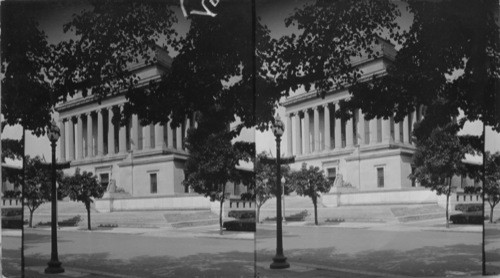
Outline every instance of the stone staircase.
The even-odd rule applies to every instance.
[[[414,221],[429,220],[427,219],[445,218],[445,209],[437,205],[429,204],[431,205],[417,205],[405,206],[391,207],[391,211],[396,218],[398,222],[402,222],[402,223]]]

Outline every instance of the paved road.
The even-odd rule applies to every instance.
[[[239,277],[253,277],[254,271],[254,241],[246,239],[217,238],[216,232],[213,233],[213,237],[204,237],[192,236],[188,231],[184,237],[155,236],[136,234],[123,234],[81,231],[59,231],[59,257],[64,267],[74,270],[83,269],[90,269],[98,272],[93,276],[87,277],[98,277],[99,272],[121,275],[116,277]],[[26,231],[25,250],[27,268],[33,271],[42,271],[50,257],[50,231],[34,229]]]
[[[500,223],[495,224],[485,223],[485,244],[486,266],[486,272],[489,274],[500,274]]]
[[[348,277],[433,276],[468,276],[481,274],[481,233],[473,227],[450,231],[437,230],[431,231],[419,228],[415,225],[400,226],[364,225],[360,224],[345,226],[285,226],[284,239],[285,254],[292,266],[289,270],[270,270],[269,265],[275,252],[275,227],[271,225],[260,225],[256,234],[257,240],[253,241],[253,235],[248,233],[228,233],[222,238],[217,233],[217,227],[182,229],[115,229],[111,231],[59,231],[59,254],[67,273],[63,277],[117,277],[121,278],[140,277],[253,277],[255,272],[254,256],[259,277]],[[50,256],[50,230],[26,229],[25,249],[27,277],[44,277],[42,273]],[[19,270],[20,237],[3,237],[4,269]],[[20,277],[14,270],[9,277]]]
[[[362,228],[318,227],[285,226],[284,241],[285,255],[292,266],[297,265],[298,269],[292,269],[286,277],[300,277],[295,275],[301,268],[340,271],[345,269],[350,270],[353,277],[386,277],[390,275],[407,276],[468,276],[481,274],[481,232],[457,232],[425,231],[413,229],[402,230],[398,229]],[[257,240],[257,251],[258,271],[262,277],[284,277],[282,272],[272,271],[267,268],[275,253],[275,226],[263,225],[258,227]]]
[[[19,230],[10,230],[2,229],[2,270],[3,274],[7,277],[21,277],[21,249],[22,243],[20,233],[22,232]],[[4,234],[12,234],[12,232],[20,235],[16,236],[7,236]]]

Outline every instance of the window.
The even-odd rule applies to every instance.
[[[155,173],[151,173],[150,176],[150,188],[151,194],[156,194],[157,192],[157,174]]]
[[[100,179],[100,183],[102,187],[107,188],[109,184],[109,173],[103,173],[99,175]]]
[[[327,171],[327,179],[332,183],[330,184],[334,184],[336,177],[336,172],[337,172],[336,168],[328,168]]]
[[[383,167],[379,167],[378,169],[377,167],[377,186],[380,188],[384,187],[384,169]]]

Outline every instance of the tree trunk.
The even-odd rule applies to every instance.
[[[449,199],[451,192],[451,178],[449,178],[448,183],[448,189],[446,201],[446,228],[449,228]]]
[[[315,225],[318,225],[318,221],[317,206],[317,199],[315,198],[313,198],[314,212],[315,221]]]
[[[490,203],[490,223],[493,223],[493,219],[494,205],[493,207]]]
[[[29,225],[30,228],[34,227],[32,225],[34,210],[30,210]]]
[[[222,217],[223,205],[225,197],[225,183],[222,187],[222,196],[220,202],[220,210],[219,217],[220,231],[220,235],[223,235],[223,224]]]
[[[88,230],[91,230],[91,221],[90,208],[90,204],[85,203],[87,204],[85,204],[86,207],[88,219]]]
[[[260,209],[262,205],[257,205],[256,217],[255,222],[256,220],[256,224],[261,222],[259,220],[260,214]]]

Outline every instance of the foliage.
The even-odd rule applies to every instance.
[[[24,150],[22,140],[19,140],[6,138],[1,140],[2,147],[1,160],[3,162],[5,162],[7,158],[13,160],[18,160],[22,159],[24,154]]]
[[[305,221],[306,217],[310,215],[308,211],[307,210],[303,210],[299,212],[288,216],[285,216],[285,221],[289,221],[287,222],[294,221]],[[275,221],[276,219],[276,217],[268,217],[264,220],[269,221]]]
[[[267,153],[263,152],[259,154],[258,153],[256,161],[254,165],[255,177],[255,199],[257,207],[257,222],[259,219],[260,209],[265,202],[271,198],[276,195],[276,164],[272,165],[262,162],[261,160],[268,157]],[[285,177],[284,191],[283,194],[288,195],[292,191],[289,185],[288,178],[290,171],[289,165],[281,165],[281,173],[282,177]]]
[[[45,34],[40,30],[36,21],[26,15],[26,11],[37,5],[29,2],[9,2],[2,6],[2,36],[1,47],[2,51],[1,70],[3,75],[2,82],[2,98],[1,109],[3,117],[2,124],[2,130],[7,125],[21,124],[24,128],[31,130],[36,134],[43,134],[46,126],[51,122],[51,109],[54,102],[44,75],[43,70],[47,61],[49,50]]]
[[[81,174],[79,168],[76,168],[74,175],[70,176],[65,176],[61,183],[61,188],[70,199],[74,201],[81,202],[84,204],[87,211],[88,221],[88,230],[91,230],[90,212],[91,204],[94,198],[101,198],[106,190],[98,181],[97,177],[93,173],[84,171]]]
[[[255,219],[241,219],[237,220],[233,220],[224,222],[223,227],[228,231],[244,231],[255,232],[256,230],[256,224]]]
[[[296,194],[303,196],[307,196],[311,198],[314,206],[315,214],[315,224],[318,225],[317,207],[317,203],[320,193],[327,193],[333,185],[325,176],[322,169],[321,171],[319,167],[310,166],[308,169],[306,163],[303,163],[301,169],[298,171],[293,171],[290,175],[290,184],[294,187]]]
[[[483,207],[482,204],[458,204],[455,206],[455,210],[461,211],[464,212],[472,212],[483,211]]]
[[[34,211],[42,204],[51,200],[52,172],[51,169],[50,164],[45,163],[39,156],[32,158],[26,155],[25,160],[25,164],[24,201],[30,212],[29,227],[32,227],[32,220]],[[62,180],[63,174],[60,170],[56,172],[56,182],[60,183]],[[62,197],[63,193],[58,195]]]
[[[58,221],[58,226],[65,227],[74,227],[78,225],[78,223],[82,221],[82,217],[79,215],[72,217],[71,218],[60,221]],[[39,226],[49,226],[51,225],[51,221],[46,221],[48,222],[40,222],[36,225]]]
[[[55,62],[52,66],[54,87],[58,94],[58,100],[65,100],[68,95],[72,96],[81,91],[85,97],[90,89],[95,96],[100,99],[111,94],[116,94],[121,91],[135,86],[139,80],[134,74],[130,74],[130,68],[141,63],[149,64],[154,61],[154,55],[157,43],[166,42],[170,44],[175,35],[172,25],[176,22],[176,17],[168,4],[153,1],[143,2],[130,1],[117,4],[115,1],[90,1],[94,9],[86,10],[74,16],[70,22],[64,25],[64,31],[74,32],[77,36],[76,40],[63,41],[56,45],[52,46],[52,57]]]
[[[125,107],[125,113],[136,113],[145,121],[167,123],[170,118],[174,127],[183,122],[184,115],[190,115],[194,112],[205,114],[214,106],[220,106],[221,116],[215,120],[227,124],[239,122],[235,129],[235,135],[244,127],[252,127],[256,125],[264,129],[272,118],[276,102],[279,98],[279,93],[265,91],[269,82],[261,76],[255,76],[254,72],[261,63],[261,53],[266,47],[269,40],[268,30],[260,24],[259,18],[254,22],[251,11],[251,1],[247,0],[235,2],[223,1],[217,6],[216,17],[193,16],[189,18],[190,22],[189,31],[172,45],[179,52],[173,59],[170,71],[157,84],[146,89],[139,88],[127,92],[127,97],[130,102],[130,106]],[[252,39],[255,30],[255,40]]]
[[[458,116],[461,110],[464,115],[461,125],[467,120],[479,120],[495,129],[500,129],[500,114],[495,112],[495,104],[499,100],[494,98],[500,87],[500,58],[498,34],[499,30],[494,13],[498,7],[495,1],[483,0],[473,2],[466,0],[425,1],[407,0],[407,8],[414,18],[408,30],[402,33],[399,39],[400,47],[393,64],[387,68],[387,75],[374,77],[370,82],[358,83],[350,89],[351,96],[348,101],[341,105],[342,114],[348,114],[354,109],[361,108],[369,120],[375,117],[390,117],[394,115],[394,121],[399,122],[421,104],[425,106],[425,117],[414,133],[417,138],[428,137],[435,127],[446,125],[450,117]]]
[[[474,153],[474,148],[462,145],[457,135],[458,129],[458,125],[449,122],[446,126],[433,129],[429,137],[422,139],[417,138],[416,143],[417,148],[414,154],[412,163],[415,168],[414,173],[410,174],[409,178],[417,180],[421,185],[434,191],[439,195],[443,194],[447,196],[446,209],[446,222],[448,227],[449,213],[449,198],[452,189],[451,182],[453,176],[461,176],[467,173],[467,169],[463,162],[466,153]]]
[[[329,219],[325,220],[325,222],[330,223],[340,223],[345,222],[345,219],[341,218],[327,218]]]
[[[11,190],[6,190],[3,194],[3,198],[13,198],[15,199],[21,197],[21,193],[22,193],[21,191]]]
[[[473,213],[466,213],[456,214],[451,216],[450,219],[454,224],[472,224],[481,225],[484,223],[485,217],[484,218],[481,211],[481,214]]]
[[[253,183],[253,172],[246,171],[238,169],[237,167],[241,161],[250,162],[254,155],[254,144],[245,142],[232,142],[233,134],[223,122],[218,123],[214,120],[221,112],[214,107],[210,114],[204,114],[200,115],[199,127],[195,129],[189,129],[186,141],[186,146],[190,154],[185,165],[185,178],[183,182],[184,186],[190,186],[196,192],[204,195],[208,197],[213,201],[220,201],[220,227],[222,233],[222,207],[226,197],[225,187],[227,183],[242,184],[250,187]]]
[[[238,219],[255,219],[255,211],[253,210],[248,211],[248,210],[246,211],[229,211],[228,216],[228,217],[232,217]]]
[[[273,41],[267,52],[264,68],[276,81],[276,90],[287,96],[290,90],[295,91],[303,85],[307,92],[314,86],[313,92],[320,96],[324,96],[328,92],[356,82],[360,76],[361,72],[352,66],[351,62],[362,57],[372,57],[377,55],[372,46],[378,42],[380,34],[387,30],[395,30],[399,28],[395,21],[399,13],[394,4],[389,1],[359,1],[351,0],[329,1],[312,1],[297,9],[285,21],[287,27],[293,25],[297,27],[298,31],[292,34]]]
[[[490,206],[490,223],[494,222],[493,221],[493,212],[495,207],[500,201],[500,151],[493,154],[489,152],[485,152],[485,157],[486,165],[484,171],[484,180],[485,182],[483,188],[485,195],[485,197]]]

